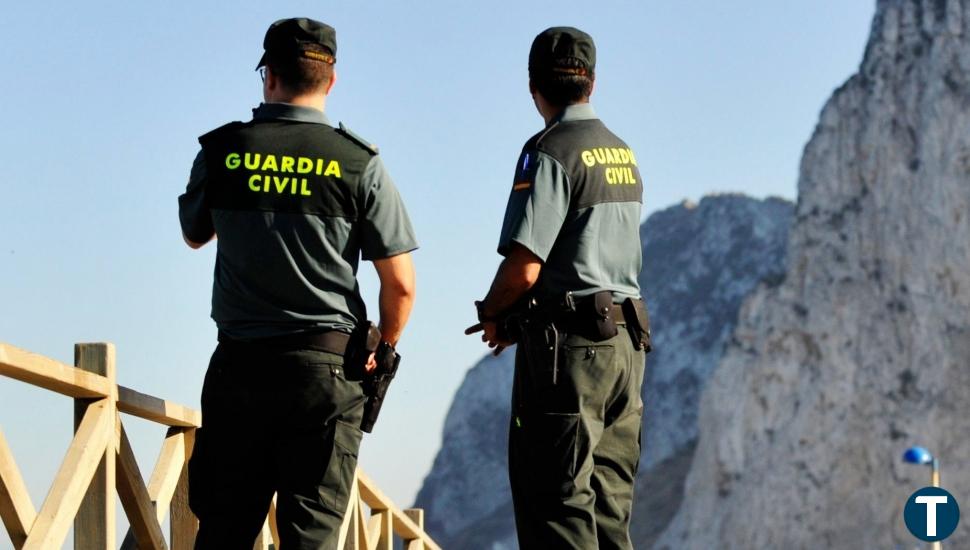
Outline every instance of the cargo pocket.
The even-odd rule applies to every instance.
[[[337,419],[334,426],[334,443],[333,452],[330,463],[321,483],[321,490],[326,492],[320,496],[330,508],[342,514],[347,508],[349,495],[357,464],[358,451],[362,437],[362,432],[358,427]]]
[[[527,467],[527,474],[533,481],[532,486],[535,494],[556,498],[572,494],[578,465],[580,422],[581,418],[579,414],[571,413],[536,413],[524,419],[521,432],[522,439],[519,443],[521,455]]]

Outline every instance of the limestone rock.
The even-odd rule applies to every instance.
[[[759,289],[743,306],[737,329],[702,398],[700,437],[680,512],[655,547],[682,549],[912,548],[919,542],[906,531],[900,515],[908,494],[929,483],[927,470],[900,462],[903,451],[912,444],[925,445],[942,459],[944,487],[955,495],[970,495],[970,391],[970,152],[970,0],[880,0],[862,66],[830,99],[805,150],[800,172],[798,201],[784,280],[776,287]],[[953,538],[957,547],[970,547],[970,525],[964,521]]]

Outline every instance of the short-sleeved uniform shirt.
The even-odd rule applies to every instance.
[[[317,330],[349,331],[367,315],[356,279],[359,259],[378,260],[417,249],[414,231],[400,196],[375,150],[348,132],[333,128],[324,113],[316,109],[272,102],[255,108],[252,122],[225,131],[217,130],[200,138],[203,148],[194,162],[186,192],[178,198],[182,231],[191,242],[205,242],[218,235],[212,299],[212,317],[221,331],[236,339],[252,339]],[[260,131],[288,137],[273,143],[259,142]],[[313,136],[320,142],[305,146],[306,136]],[[216,189],[212,176],[220,173]],[[263,143],[256,151],[253,143]]]
[[[611,291],[616,302],[640,296],[638,280],[642,251],[639,233],[642,201],[642,183],[635,156],[630,148],[602,124],[589,104],[575,104],[567,107],[560,116],[525,144],[517,165],[497,251],[506,256],[513,242],[522,245],[544,262],[534,293],[541,298],[560,300],[567,291],[582,297],[605,289]]]

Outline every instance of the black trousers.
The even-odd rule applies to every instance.
[[[277,521],[283,549],[336,549],[339,528],[346,510],[362,435],[359,428],[364,400],[359,377],[345,373],[341,355],[305,349],[271,349],[249,343],[220,343],[212,356],[202,392],[203,426],[199,429],[189,467],[189,505],[201,523],[196,542],[196,549],[251,549],[267,515],[273,494],[277,493]]]

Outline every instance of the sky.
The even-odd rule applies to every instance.
[[[177,217],[177,196],[184,190],[199,135],[232,120],[248,120],[262,95],[256,67],[266,26],[280,17],[306,16],[325,21],[338,29],[337,81],[326,106],[330,119],[375,142],[409,209],[421,247],[415,254],[419,295],[411,321],[399,346],[404,361],[373,434],[364,438],[360,465],[400,506],[409,506],[440,445],[444,418],[464,374],[486,351],[479,339],[461,334],[476,319],[472,301],[484,295],[499,260],[495,248],[517,156],[525,140],[543,127],[528,92],[526,65],[529,46],[536,33],[553,25],[575,25],[594,36],[598,52],[593,104],[601,118],[635,150],[645,182],[643,215],[718,191],[795,198],[800,155],[827,97],[859,67],[875,4],[872,0],[607,1],[463,2],[428,0],[421,2],[205,2],[186,6],[171,2],[18,2],[5,6],[0,31],[5,84],[0,103],[0,341],[72,364],[74,342],[109,341],[117,346],[119,383],[195,408],[217,332],[208,312],[215,246],[192,251],[183,244]],[[38,507],[68,444],[72,419],[70,400],[0,378],[0,426],[11,445]],[[125,417],[141,468],[148,477],[164,432],[161,428]],[[376,312],[377,285],[371,264],[361,263],[361,286],[372,312]]]

